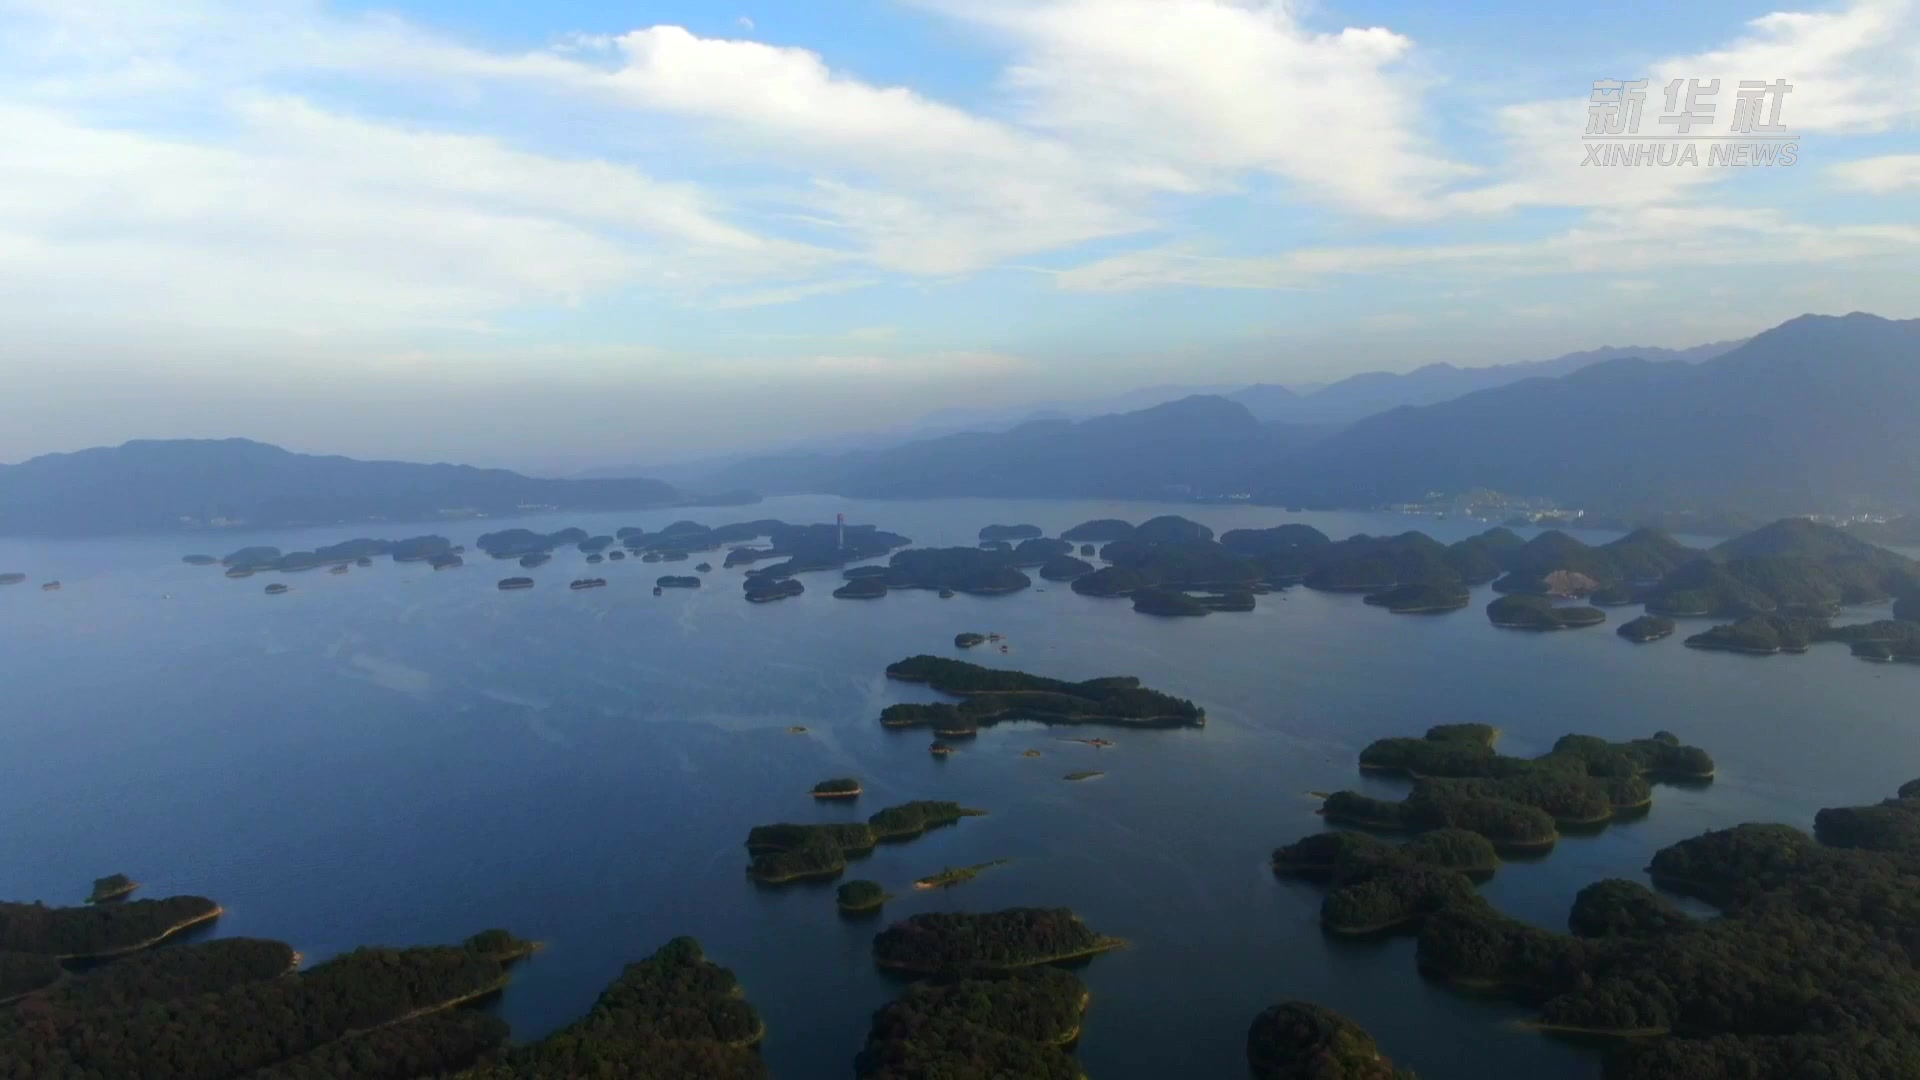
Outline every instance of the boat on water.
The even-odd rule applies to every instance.
[[[607,586],[606,578],[585,578],[572,581],[569,588],[573,590],[582,590]]]

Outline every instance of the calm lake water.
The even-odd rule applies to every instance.
[[[1078,1054],[1092,1077],[1244,1076],[1244,1030],[1261,1007],[1291,997],[1323,1002],[1368,1026],[1392,1057],[1428,1078],[1599,1075],[1592,1053],[1515,1027],[1526,1009],[1429,984],[1416,973],[1411,938],[1353,944],[1321,934],[1317,887],[1273,877],[1270,849],[1322,828],[1310,791],[1354,787],[1392,796],[1402,785],[1358,777],[1354,758],[1367,741],[1461,720],[1498,724],[1507,753],[1537,754],[1568,731],[1632,738],[1667,728],[1716,755],[1720,778],[1705,789],[1658,788],[1651,815],[1502,868],[1483,891],[1506,912],[1558,930],[1578,889],[1602,876],[1637,878],[1655,849],[1707,829],[1760,819],[1809,827],[1818,807],[1877,801],[1920,772],[1912,709],[1920,667],[1865,665],[1834,645],[1797,657],[1751,658],[1621,641],[1611,627],[1542,636],[1494,630],[1476,605],[1442,617],[1393,617],[1352,597],[1294,589],[1260,598],[1256,612],[1163,621],[1050,584],[991,600],[906,592],[870,602],[833,600],[838,574],[805,575],[805,596],[759,607],[740,599],[741,570],[715,569],[703,589],[651,596],[652,578],[688,565],[606,563],[607,589],[569,593],[584,557],[570,550],[533,572],[478,556],[457,572],[379,561],[372,568],[237,580],[178,562],[183,553],[437,531],[462,543],[505,525],[659,528],[673,519],[873,522],[925,544],[971,544],[983,524],[1029,522],[1054,533],[1085,519],[1181,513],[1218,529],[1304,520],[1336,537],[1419,528],[1451,541],[1484,525],[1370,514],[1289,514],[1276,508],[973,500],[882,503],[797,496],[747,508],[60,543],[0,540],[0,569],[31,577],[0,592],[1,897],[77,903],[93,876],[125,871],[147,884],[142,894],[205,893],[228,909],[212,933],[286,939],[312,962],[359,944],[448,943],[490,925],[549,942],[495,1006],[526,1039],[580,1015],[624,964],[685,933],[737,972],[770,1026],[764,1057],[781,1077],[847,1076],[872,1014],[900,988],[869,959],[876,922],[840,918],[829,885],[762,889],[744,877],[744,833],[757,822],[852,819],[909,798],[951,798],[992,812],[856,863],[848,876],[878,879],[898,895],[885,919],[931,910],[1062,904],[1133,945],[1083,968],[1094,998]],[[969,659],[1068,678],[1131,673],[1207,708],[1204,730],[1107,734],[1119,745],[1096,751],[1034,724],[994,727],[943,762],[929,757],[927,734],[883,731],[881,707],[934,694],[883,679],[885,665],[914,653],[952,654],[953,634],[1002,632],[1012,652],[976,650]],[[950,892],[915,893],[913,877],[1002,857],[1012,861]],[[858,806],[815,805],[812,783],[841,774],[864,779]],[[533,591],[498,593],[509,573],[536,577]],[[1107,775],[1075,784],[1061,776],[1085,768]]]

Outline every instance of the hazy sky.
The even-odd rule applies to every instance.
[[[1530,359],[1606,344],[1685,345],[1750,333],[1804,311],[1920,313],[1920,0],[1868,0],[1791,9],[1721,0],[1674,6],[1259,0],[545,0],[0,0],[0,461],[138,437],[247,435],[309,450],[551,468],[652,460],[882,425],[935,408],[1111,394],[1145,384],[1321,381],[1359,370]],[[1713,132],[1726,133],[1739,80],[1788,80],[1781,121],[1801,138],[1793,167],[1583,167],[1582,137],[1594,79],[1651,79],[1641,132],[1656,133],[1668,79],[1722,79]]]

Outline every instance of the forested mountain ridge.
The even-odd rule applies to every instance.
[[[1605,362],[1557,379],[1532,379],[1423,408],[1404,408],[1366,419],[1296,454],[1260,493],[1278,500],[1359,506],[1481,486],[1593,505],[1661,505],[1729,508],[1767,516],[1860,506],[1908,506],[1920,500],[1920,429],[1910,421],[1920,412],[1920,320],[1895,321],[1857,313],[1841,317],[1803,316],[1763,333],[1731,352],[1696,366],[1627,359]]]
[[[755,459],[708,478],[709,485],[746,487],[761,491],[810,490],[865,497],[1008,496],[1180,497],[1223,490],[1244,490],[1259,479],[1263,468],[1314,437],[1308,429],[1262,424],[1243,406],[1217,395],[1197,395],[1135,412],[1102,416],[1078,422],[1056,419],[1031,421],[1004,433],[964,433],[878,450],[791,459]]]
[[[1755,518],[1859,508],[1920,506],[1920,384],[1920,320],[1897,321],[1859,314],[1795,318],[1703,363],[1623,357],[1580,366],[1568,374],[1527,378],[1436,404],[1395,408],[1344,427],[1265,423],[1240,398],[1270,409],[1322,396],[1260,386],[1225,397],[1201,394],[1149,409],[1079,421],[1037,420],[1002,433],[970,433],[845,454],[755,459],[708,478],[711,486],[885,497],[989,496],[1204,497],[1249,494],[1259,501],[1325,507],[1361,507],[1483,488],[1613,510],[1643,507],[1736,511]]]

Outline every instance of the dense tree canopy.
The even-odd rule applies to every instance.
[[[1078,978],[1056,968],[1034,968],[995,976],[924,981],[913,984],[896,1001],[875,1013],[867,1044],[855,1061],[855,1074],[863,1080],[921,1080],[925,1078],[1018,1077],[1022,1080],[1081,1080],[1081,1069],[1066,1049],[1078,1033],[1088,994]]]
[[[601,995],[585,1017],[539,1041],[510,1051],[503,1062],[463,1074],[463,1080],[571,1080],[588,1077],[610,1080],[763,1080],[767,1069],[754,1048],[764,1036],[765,1025],[730,970],[707,960],[697,940],[684,937],[674,939],[647,959],[630,965]]]
[[[141,966],[110,977],[122,960],[53,999],[17,1004],[0,1025],[0,1076],[48,1079],[135,1076],[157,1080],[217,1080],[240,1077],[319,1048],[343,1036],[499,988],[506,978],[499,962],[461,948],[363,949],[341,955],[298,975],[281,977],[292,955],[283,944],[267,943],[223,949],[162,950],[140,957]],[[112,977],[109,984],[88,988],[89,979]],[[167,955],[176,951],[194,954],[183,959]],[[92,1007],[90,999],[113,1007]]]
[[[925,974],[966,975],[1006,971],[1081,957],[1116,947],[1119,941],[1095,933],[1070,910],[1062,908],[1015,908],[986,913],[930,913],[917,915],[889,927],[874,938],[874,955],[880,966]]]
[[[43,904],[0,903],[0,951],[49,954],[66,958],[109,955],[152,944],[182,926],[214,916],[220,908],[205,897],[179,896],[82,907],[49,907]]]
[[[1645,643],[1661,639],[1671,635],[1675,629],[1675,622],[1670,618],[1658,615],[1646,614],[1637,617],[1621,625],[1616,632],[1622,637],[1634,642]]]
[[[1527,593],[1503,595],[1487,605],[1487,615],[1494,625],[1505,628],[1540,631],[1576,628],[1596,625],[1605,621],[1605,613],[1597,608],[1581,606],[1558,606],[1546,597]]]
[[[1253,1080],[1412,1080],[1412,1073],[1398,1069],[1382,1055],[1372,1037],[1355,1023],[1325,1008],[1305,1002],[1287,1002],[1267,1008],[1255,1018],[1248,1031],[1246,1053]]]

